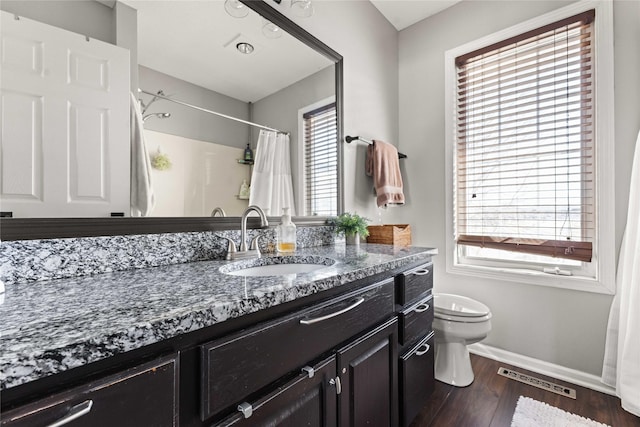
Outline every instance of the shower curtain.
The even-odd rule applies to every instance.
[[[290,208],[291,215],[295,215],[295,207],[293,194],[290,155],[290,146],[289,135],[270,131],[261,130],[258,139],[255,160],[252,174],[249,204],[261,207],[267,215],[280,216],[284,207]]]
[[[131,137],[130,144],[131,153],[130,164],[130,194],[131,216],[138,217],[144,217],[150,214],[155,204],[155,198],[153,190],[150,158],[145,144],[143,121],[139,102],[131,92],[130,95],[130,133]]]
[[[632,170],[627,223],[621,247],[616,280],[617,290],[612,304],[607,331],[602,377],[604,383],[614,387],[624,409],[640,417],[640,263],[636,262],[640,250],[640,132],[636,144]]]

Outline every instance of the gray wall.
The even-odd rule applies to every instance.
[[[22,0],[1,0],[0,9],[41,22],[94,38],[109,43],[116,44],[116,28],[112,21],[115,19],[112,9],[96,1],[58,0],[47,1],[33,0],[28,1]]]
[[[493,281],[445,273],[445,204],[444,51],[566,5],[568,2],[550,1],[464,1],[451,8],[401,31],[399,39],[400,150],[410,155],[406,160],[407,208],[396,210],[396,221],[411,223],[415,244],[438,247],[442,254],[436,258],[435,291],[464,294],[486,303],[493,311],[493,330],[485,343],[502,349],[600,376],[609,308],[612,300],[610,296],[501,281]],[[616,247],[619,248],[626,218],[631,164],[635,140],[640,124],[640,83],[638,77],[640,66],[640,52],[637,47],[640,39],[640,1],[614,1],[615,48],[616,216]]]
[[[158,112],[166,112],[171,113],[171,117],[166,119],[150,118],[145,122],[145,128],[161,132],[193,139],[211,142],[234,147],[243,148],[249,141],[249,126],[245,124],[219,117],[165,100],[159,100],[150,106],[147,113]],[[245,120],[249,120],[249,104],[231,97],[214,92],[143,66],[138,67],[139,73],[140,89],[155,93],[159,90],[163,90],[165,94],[183,102]],[[151,95],[139,95],[147,104],[151,99]]]
[[[293,179],[294,195],[298,188],[298,179],[299,174],[297,161],[298,149],[304,141],[298,136],[298,110],[322,100],[335,95],[335,66],[330,66],[322,70],[254,103],[252,107],[252,120],[257,123],[263,124],[274,128],[290,132],[291,150],[291,162]],[[251,139],[254,148],[258,133],[254,127]],[[297,211],[297,215],[302,214]]]
[[[346,135],[359,135],[398,144],[398,32],[369,1],[314,1],[315,14],[310,18],[300,18],[293,15],[285,3],[276,8],[344,57],[344,130]],[[372,180],[364,175],[364,157],[366,149],[363,144],[344,144],[344,176],[345,210],[362,214],[378,221],[380,216],[386,223],[391,211],[377,211],[372,190]]]

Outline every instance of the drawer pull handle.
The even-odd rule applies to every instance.
[[[364,302],[364,298],[361,297],[351,305],[345,308],[330,314],[311,319],[304,319],[300,320],[300,324],[309,325],[324,321],[340,315],[345,313],[357,307]]]
[[[237,410],[242,413],[243,417],[246,419],[252,416],[253,410],[253,409],[251,404],[247,402],[243,402],[238,405]]]
[[[421,356],[425,354],[430,350],[430,346],[428,344],[424,344],[425,349],[423,350],[419,350],[415,352],[416,356]]]
[[[301,369],[302,371],[303,372],[307,374],[308,378],[313,378],[315,374],[315,372],[314,368],[309,366],[306,366]]]
[[[421,276],[429,274],[429,270],[427,269],[419,269],[412,273],[412,274],[417,276]]]
[[[59,427],[67,424],[76,419],[88,414],[91,410],[93,404],[93,400],[87,400],[77,405],[73,406],[65,416],[57,421],[49,425],[48,427]]]
[[[427,311],[430,307],[430,305],[428,304],[419,304],[414,310],[414,312],[419,313],[421,313]]]
[[[338,376],[334,378],[336,379],[331,379],[329,382],[330,385],[335,386],[336,390],[336,394],[339,395],[341,394],[341,384],[339,376]]]

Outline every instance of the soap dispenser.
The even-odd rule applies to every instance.
[[[281,253],[293,253],[296,249],[296,225],[291,221],[291,217],[289,213],[289,207],[283,208],[283,213],[281,223],[277,228],[277,250]]]

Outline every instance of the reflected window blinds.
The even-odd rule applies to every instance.
[[[337,215],[338,193],[338,157],[336,103],[330,104],[303,114],[304,126],[304,146],[306,215],[333,216]]]
[[[592,38],[594,14],[592,10],[456,58],[457,82],[455,172],[455,223],[457,244],[508,250],[591,262],[594,231],[594,151]]]

